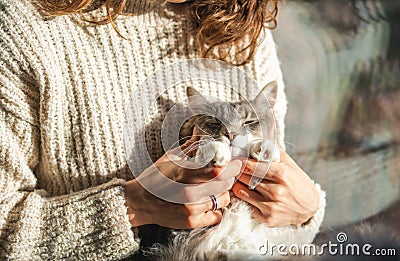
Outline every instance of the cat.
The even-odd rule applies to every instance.
[[[277,99],[277,84],[275,81],[265,85],[253,100],[248,101],[242,98],[240,102],[226,102],[203,96],[198,91],[191,87],[187,87],[187,95],[189,99],[189,107],[193,115],[182,126],[180,132],[181,144],[188,140],[192,135],[195,126],[201,139],[196,145],[197,151],[189,158],[201,164],[210,164],[216,166],[224,166],[232,159],[236,157],[249,157],[261,160],[274,160],[279,161],[279,153],[273,153],[276,148],[273,140],[275,122],[273,116],[272,109]],[[223,218],[217,226],[187,230],[174,230],[172,239],[168,246],[157,244],[146,251],[147,255],[153,256],[157,260],[241,260],[250,254],[260,258],[258,254],[259,247],[264,243],[267,238],[273,242],[282,242],[282,233],[291,227],[273,229],[261,223],[252,217],[251,207],[244,201],[233,197],[229,206],[223,209]],[[308,241],[309,239],[300,238],[300,241]]]

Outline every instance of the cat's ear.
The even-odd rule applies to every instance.
[[[186,92],[188,97],[195,96],[202,96],[195,88],[191,87],[187,87]]]
[[[273,108],[276,102],[277,95],[278,89],[277,83],[276,81],[272,81],[262,88],[262,89],[259,93],[254,100],[254,102],[256,105],[265,106],[266,102],[266,98],[267,99],[271,107],[272,108]]]
[[[200,114],[204,113],[204,109],[208,107],[206,106],[208,103],[207,99],[202,95],[197,90],[192,87],[187,87],[186,92],[189,99],[189,107],[192,113],[196,115],[196,114]]]

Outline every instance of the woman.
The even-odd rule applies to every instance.
[[[130,98],[139,92],[141,98],[135,101],[140,116],[140,106],[158,89],[150,90],[134,89],[150,74],[163,66],[185,59],[204,56],[222,59],[237,65],[256,79],[260,86],[275,79],[279,86],[277,102],[274,111],[276,115],[279,145],[283,147],[284,116],[286,111],[286,103],[281,75],[273,41],[268,30],[261,28],[264,22],[272,23],[275,19],[275,8],[278,1],[248,1],[238,2],[200,1],[189,4],[169,4],[156,1],[92,1],[88,0],[66,1],[40,0],[33,3],[29,0],[11,2],[1,0],[0,54],[1,132],[0,182],[1,210],[0,214],[1,234],[1,257],[13,259],[119,259],[132,255],[138,250],[140,237],[131,230],[145,224],[155,224],[172,228],[190,228],[210,226],[218,223],[222,216],[221,208],[228,205],[230,200],[228,191],[216,196],[217,203],[211,201],[195,204],[175,204],[161,200],[146,191],[134,180],[127,166],[122,133],[125,111]],[[231,173],[223,178],[235,195],[254,206],[254,217],[268,226],[294,225],[291,232],[302,230],[305,234],[300,236],[311,242],[322,221],[324,206],[323,193],[284,152],[282,162],[272,164],[270,173],[276,177],[275,186],[265,179],[254,191],[247,189],[246,184],[254,167],[254,161],[231,162]],[[211,167],[194,171],[182,169],[162,157],[155,164],[168,178],[184,183],[202,183],[220,171]],[[241,170],[245,170],[238,183],[232,183]],[[244,39],[250,40],[250,48],[242,48]],[[161,149],[154,149],[154,155],[160,154]],[[234,54],[227,52],[232,45]],[[190,30],[197,27],[197,35]],[[265,36],[261,42],[260,30]],[[97,21],[97,25],[84,20]],[[262,167],[258,172],[267,172]],[[194,16],[190,14],[189,10],[194,10]]]

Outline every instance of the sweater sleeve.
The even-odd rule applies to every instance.
[[[113,180],[100,186],[75,193],[56,197],[51,197],[41,188],[37,178],[36,168],[40,159],[40,122],[39,118],[40,102],[38,89],[33,76],[33,72],[24,56],[11,40],[1,20],[0,35],[0,260],[58,260],[62,259],[85,260],[107,260],[121,258],[129,255],[138,249],[138,242],[136,242],[127,216],[123,188],[123,180]]]

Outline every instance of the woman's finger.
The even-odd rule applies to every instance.
[[[198,135],[198,131],[196,127],[195,128],[194,126],[193,131],[191,138],[185,142],[185,143],[180,146],[181,150],[184,150],[185,149],[198,140],[199,140],[200,136]]]
[[[275,201],[286,202],[287,199],[291,198],[291,197],[288,192],[286,187],[283,185],[278,183],[274,183],[267,181],[262,181],[255,189],[256,191],[260,193],[263,197],[269,201]],[[250,183],[251,177],[252,176],[246,175],[242,175],[238,180],[247,185]]]
[[[251,159],[246,159],[248,160],[242,161],[243,167],[242,166],[243,172],[242,174],[245,174],[253,176],[254,175],[261,178],[278,183],[279,183],[285,180],[285,174],[286,172],[284,163],[278,162],[273,162],[270,164],[266,162],[261,162]]]
[[[254,211],[252,216],[256,219],[265,224],[272,227],[279,227],[284,226],[304,223],[304,220],[300,217],[296,211],[294,211],[290,208],[288,208],[284,205],[278,204],[274,202],[267,202],[263,211]]]
[[[169,216],[170,220],[165,220],[166,216],[159,222],[157,224],[167,227],[178,229],[188,229],[205,227],[214,225],[219,223],[222,219],[222,213],[221,209],[216,211],[212,211],[204,212],[198,215],[185,216],[181,214],[174,216]]]
[[[218,211],[209,211],[204,213],[193,219],[190,219],[190,224],[189,222],[190,227],[187,228],[198,228],[210,226],[218,224],[222,219],[222,214],[221,210],[216,210]]]
[[[242,162],[238,160],[230,161],[225,167],[216,167],[210,166],[212,167],[194,168],[199,165],[194,162],[183,163],[185,167],[182,169],[182,173],[181,182],[189,184],[201,183],[213,180],[220,181],[232,178],[238,176],[240,173],[242,165]]]
[[[208,200],[202,203],[192,204],[185,204],[184,211],[189,211],[192,215],[195,214],[195,215],[209,211],[215,211],[224,207],[228,206],[230,202],[230,196],[228,191],[226,191],[220,195],[216,196],[211,194]],[[214,196],[215,198],[212,197]]]
[[[184,163],[184,167],[183,167],[177,171],[181,171],[180,179],[179,177],[179,182],[189,184],[194,184],[203,183],[211,180],[217,176],[219,171],[218,169],[210,166],[199,168],[197,163],[193,162],[189,162],[191,163],[189,164]]]
[[[271,205],[275,203],[265,203],[265,207],[262,211],[254,206],[250,206],[252,209],[252,217],[256,219],[260,222],[263,223],[268,226],[273,227],[278,227],[287,225],[292,224],[283,217],[278,216],[280,215],[275,215],[269,210],[273,208],[272,207]]]
[[[166,154],[169,154],[169,158],[174,157],[182,159],[183,158],[189,155],[195,151],[197,147],[196,148],[195,143],[199,141],[200,137],[198,134],[197,128],[195,127],[194,126],[193,131],[191,138],[189,140],[185,141],[185,143],[181,145],[166,152]],[[162,159],[163,159],[163,157],[159,158]]]
[[[236,182],[232,188],[232,190],[236,197],[237,197],[260,209],[262,208],[262,205],[265,200],[262,195],[261,195],[257,192],[249,189],[248,187],[243,184],[239,182]]]
[[[231,189],[235,181],[234,177],[221,181],[217,180],[210,181],[205,183],[193,185],[188,186],[184,188],[183,195],[185,202],[195,203],[199,203],[208,202],[210,199],[210,195],[219,195]]]
[[[275,214],[273,209],[272,211],[272,205],[275,203],[266,203],[264,208],[263,211],[258,210],[258,209],[252,212],[252,217],[267,225],[267,226],[274,227],[278,227],[291,224],[284,219],[284,217],[276,213]]]

